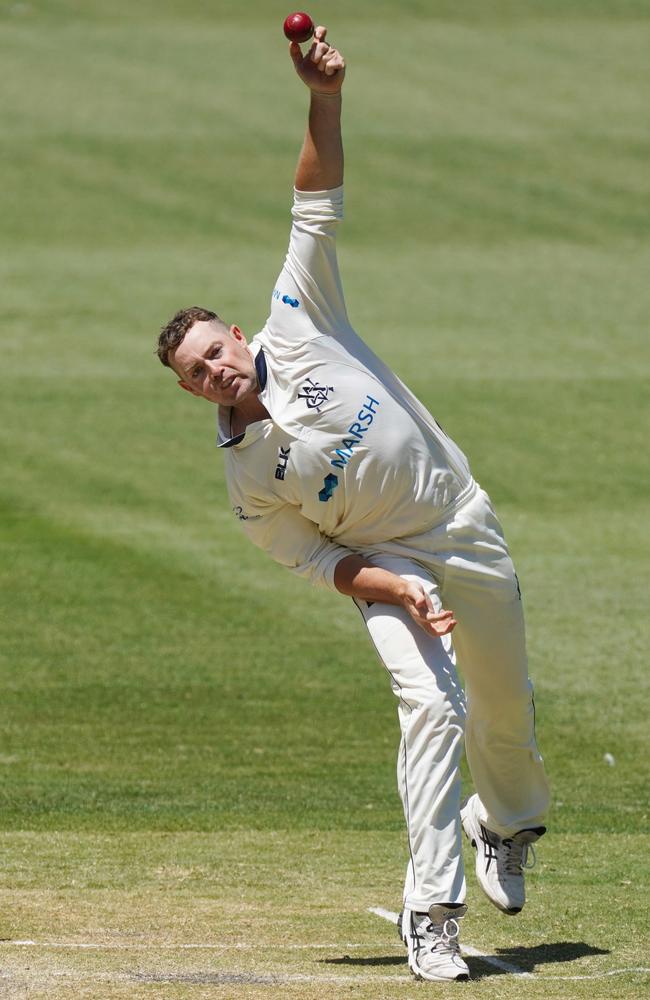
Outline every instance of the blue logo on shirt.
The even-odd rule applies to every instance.
[[[334,474],[328,474],[324,479],[324,486],[322,490],[320,490],[318,495],[321,502],[326,502],[330,500],[334,490],[338,485],[338,477]]]
[[[279,289],[275,288],[272,294],[272,298],[277,301],[280,301],[284,304],[288,305],[293,308],[298,308],[300,303],[298,299],[292,297],[287,294],[283,295]]]

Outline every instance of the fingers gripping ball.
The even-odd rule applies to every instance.
[[[284,34],[290,41],[298,43],[303,43],[309,40],[314,34],[314,24],[310,16],[304,12],[296,12],[287,16],[284,22]]]

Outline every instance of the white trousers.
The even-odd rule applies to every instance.
[[[458,622],[452,637],[429,638],[403,609],[385,604],[357,601],[375,648],[391,676],[393,690],[399,700],[401,740],[398,758],[398,785],[407,824],[410,858],[403,902],[411,909],[425,911],[433,902],[464,902],[465,886],[461,847],[459,768],[463,736],[470,772],[482,805],[482,821],[499,835],[506,836],[525,828],[542,825],[550,796],[542,760],[535,742],[532,686],[528,678],[524,623],[519,585],[500,525],[486,493],[478,488],[448,522],[422,535],[402,539],[365,552],[374,563],[400,575],[421,581],[436,607],[452,609]],[[465,679],[465,693],[460,685],[456,664]]]

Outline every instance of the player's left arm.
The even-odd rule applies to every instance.
[[[422,584],[416,580],[402,577],[373,564],[357,554],[350,554],[341,559],[335,567],[333,580],[336,588],[342,594],[366,601],[376,602],[403,607],[419,627],[430,637],[439,637],[450,633],[457,623],[452,611],[443,609],[437,612],[430,598]]]

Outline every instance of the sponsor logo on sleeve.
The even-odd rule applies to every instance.
[[[283,294],[277,287],[272,294],[272,298],[277,301],[280,301],[284,304],[289,306],[294,309],[299,307],[300,303],[298,299],[292,297],[287,294]]]

